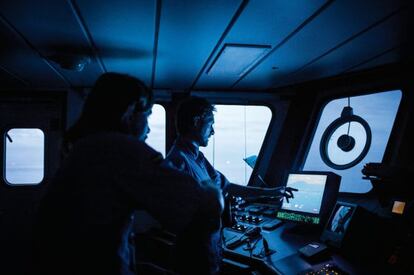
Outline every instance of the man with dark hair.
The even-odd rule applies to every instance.
[[[215,107],[206,100],[202,98],[198,97],[191,97],[191,98],[181,103],[177,111],[176,120],[175,122],[177,131],[181,136],[185,136],[200,133],[195,133],[194,128],[194,124],[201,124],[204,118],[209,124],[205,126],[212,126],[214,123],[214,119],[213,112],[216,111]],[[200,146],[207,146],[208,139],[202,138]],[[211,127],[211,135],[214,135],[214,131]],[[209,127],[206,127],[206,130],[210,130]]]
[[[214,115],[215,107],[207,100],[200,97],[192,96],[183,100],[178,107],[175,120],[178,136],[173,146],[167,155],[165,163],[169,164],[179,170],[187,173],[200,182],[209,182],[221,188],[224,193],[228,193],[235,196],[256,195],[279,195],[288,199],[294,196],[292,191],[298,191],[293,188],[278,189],[280,188],[259,188],[246,186],[230,183],[225,176],[214,168],[199,150],[199,147],[207,147],[210,136],[214,135]]]
[[[189,176],[167,167],[160,166],[161,155],[143,142],[149,131],[147,120],[152,108],[152,92],[138,79],[121,74],[107,73],[100,77],[86,100],[80,120],[66,133],[67,155],[50,185],[40,207],[35,232],[35,274],[131,274],[128,251],[128,236],[132,223],[131,215],[134,209],[145,210],[161,222],[163,226],[174,232],[179,234],[195,224],[200,225],[197,229],[206,234],[219,229],[222,204],[221,194],[214,187],[201,185]]]
[[[225,197],[229,194],[235,196],[276,196],[289,198],[293,197],[292,191],[298,191],[293,188],[278,189],[274,188],[259,188],[239,185],[230,183],[225,176],[214,168],[199,150],[199,147],[207,147],[209,138],[214,134],[214,114],[215,108],[210,102],[203,98],[192,96],[182,101],[178,107],[175,120],[178,136],[173,146],[166,157],[165,164],[173,167],[190,175],[200,183],[206,186],[215,186],[221,189]],[[218,230],[216,234],[210,235],[205,241],[205,245],[210,251],[210,255],[212,270],[219,271],[221,244]],[[182,244],[178,243],[181,252],[185,253],[186,250],[191,250],[193,254],[195,252],[189,248],[194,243],[188,235],[181,239]],[[231,222],[231,217],[225,216],[223,221],[225,225]],[[188,264],[186,273],[191,274],[191,268]]]
[[[181,102],[177,110],[175,123],[178,134],[178,137],[166,158],[174,167],[189,174],[198,181],[200,182],[213,180],[218,187],[225,189],[228,183],[227,179],[221,173],[214,169],[204,156],[199,150],[199,147],[207,147],[210,136],[214,134],[213,123],[214,125],[214,115],[215,107],[206,100],[199,97],[192,97]]]
[[[69,152],[71,147],[78,139],[96,132],[109,131],[120,132],[134,135],[141,141],[145,141],[146,137],[150,130],[148,126],[147,119],[151,112],[153,101],[153,96],[151,91],[139,80],[130,76],[113,73],[106,73],[101,76],[95,84],[85,103],[80,119],[65,133],[64,147],[65,153]]]

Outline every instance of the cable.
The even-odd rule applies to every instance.
[[[251,229],[250,229],[243,233],[240,237],[235,240],[233,240],[228,243],[224,243],[225,246],[229,249],[234,249],[237,247],[250,239],[254,239],[255,238],[259,235],[261,236],[261,228],[259,227],[255,227]]]
[[[263,248],[265,257],[267,254],[268,256],[269,251],[270,253],[269,245],[266,239],[262,236]]]
[[[350,129],[351,121],[349,121],[347,133],[347,136],[349,136]],[[350,107],[350,97],[348,97],[348,107]]]

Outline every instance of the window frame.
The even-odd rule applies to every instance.
[[[302,141],[300,149],[294,163],[294,170],[302,171],[309,153],[310,149],[324,109],[331,101],[344,98],[375,94],[397,90],[401,91],[401,98],[399,106],[397,110],[395,120],[390,132],[390,135],[385,148],[382,163],[387,164],[392,164],[395,160],[398,154],[397,150],[392,150],[392,148],[398,148],[398,141],[396,137],[396,130],[403,120],[402,116],[407,112],[406,107],[404,107],[407,95],[406,88],[402,85],[390,85],[388,86],[379,88],[377,87],[366,87],[355,90],[356,89],[343,90],[345,89],[325,90],[318,94],[316,103],[307,126],[306,134]],[[372,187],[368,192],[363,193],[345,192],[339,192],[340,194],[348,196],[363,195],[371,195],[374,191]]]
[[[48,178],[48,165],[47,167],[48,162],[47,157],[48,159],[48,136],[47,132],[44,127],[36,126],[32,124],[16,124],[12,125],[8,125],[2,129],[1,133],[3,138],[2,141],[2,152],[3,166],[1,170],[1,175],[6,186],[14,188],[17,187],[26,187],[33,188],[43,186],[45,182]],[[42,180],[38,183],[34,184],[30,183],[23,183],[17,184],[11,183],[7,180],[6,175],[6,138],[7,140],[6,133],[13,129],[38,129],[42,131],[44,136],[43,159],[43,175]]]
[[[265,179],[269,165],[270,160],[273,150],[268,150],[270,145],[271,134],[274,130],[274,126],[277,121],[276,108],[277,102],[281,100],[278,96],[271,94],[256,94],[254,99],[251,98],[251,94],[243,93],[232,93],[231,95],[221,96],[213,92],[194,92],[190,95],[199,96],[205,98],[213,105],[220,105],[239,106],[243,105],[248,106],[260,106],[269,108],[271,114],[271,118],[264,137],[262,145],[258,154],[255,166],[247,182],[246,186],[262,186],[262,182],[253,175],[261,175],[267,184],[271,183]],[[276,104],[272,104],[268,102],[269,96]]]

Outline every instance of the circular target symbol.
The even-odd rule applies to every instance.
[[[356,165],[364,159],[368,152],[371,144],[372,136],[371,130],[369,124],[361,117],[353,114],[352,108],[348,106],[349,107],[344,107],[340,117],[332,122],[325,130],[322,136],[320,144],[320,152],[323,162],[330,167],[337,170],[342,170],[350,168]]]

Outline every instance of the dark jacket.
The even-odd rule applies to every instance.
[[[205,201],[203,190],[197,182],[190,177],[171,169],[160,166],[160,155],[146,144],[126,135],[114,133],[97,133],[81,139],[76,143],[51,183],[40,207],[35,234],[35,274],[129,274],[127,243],[131,222],[131,215],[134,209],[144,209],[160,221],[165,228],[178,233],[186,229],[195,216],[204,215],[202,208]]]

